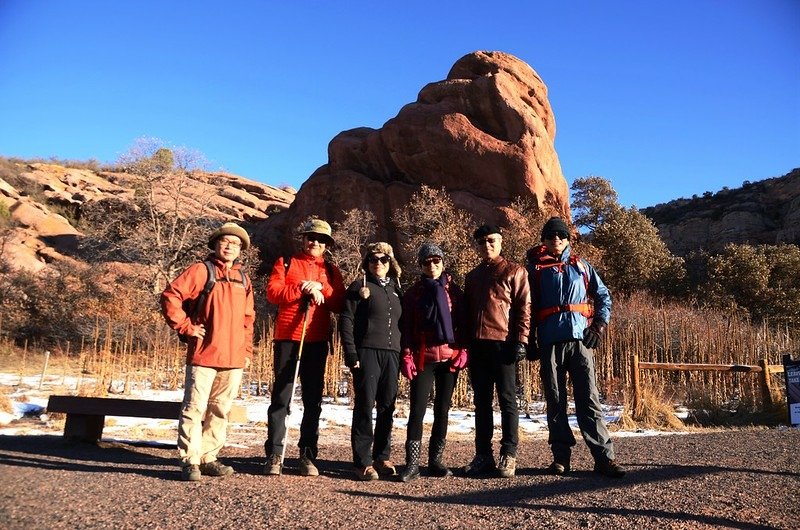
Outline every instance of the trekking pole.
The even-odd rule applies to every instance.
[[[307,325],[309,307],[310,307],[309,299],[307,297],[303,297],[301,304],[301,309],[303,313],[303,317],[301,337],[299,345],[293,381],[290,397],[290,400],[287,406],[287,417],[291,414],[291,406],[294,396],[296,388],[300,365]],[[283,468],[284,461],[288,436],[288,426],[286,420],[284,420],[284,433],[282,445],[282,450],[280,462],[281,468]]]

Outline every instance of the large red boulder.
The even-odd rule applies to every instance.
[[[341,220],[343,211],[356,208],[372,211],[377,216],[379,238],[395,241],[390,229],[392,212],[403,206],[422,184],[448,190],[457,206],[467,209],[480,220],[504,223],[503,208],[519,197],[531,199],[540,208],[556,211],[569,218],[569,192],[554,147],[555,123],[545,84],[530,66],[514,56],[500,52],[474,52],[463,57],[454,64],[445,80],[428,84],[420,91],[417,101],[405,106],[380,129],[358,128],[342,132],[331,141],[328,150],[329,162],[314,172],[301,188],[289,210],[266,221],[265,227],[275,243],[277,234],[286,235],[306,217],[313,214],[331,221]]]

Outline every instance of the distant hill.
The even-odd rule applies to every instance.
[[[640,210],[648,217],[653,220],[666,244],[674,254],[683,255],[700,248],[711,251],[719,250],[729,243],[755,244],[800,243],[800,168],[796,168],[786,175],[755,182],[746,181],[741,188],[722,190],[716,193],[707,192],[701,196],[695,196],[690,199],[679,199]]]

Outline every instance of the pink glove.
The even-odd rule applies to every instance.
[[[451,362],[450,371],[455,372],[459,370],[464,368],[467,364],[468,358],[468,350],[464,348],[458,350],[456,355],[451,358]]]
[[[416,367],[414,363],[413,357],[410,352],[403,355],[401,359],[400,368],[402,374],[410,381],[417,375],[417,371]]]

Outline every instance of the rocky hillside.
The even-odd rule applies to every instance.
[[[725,189],[713,194],[709,193],[689,199],[680,199],[641,210],[644,214],[653,220],[664,240],[673,253],[684,255],[688,252],[701,248],[711,251],[719,250],[728,243],[768,244],[785,243],[800,244],[800,167],[783,176],[756,182],[746,182],[741,188]]]
[[[110,199],[129,200],[142,188],[142,176],[128,173],[69,168],[56,164],[15,162],[4,159],[0,184],[0,203],[6,207],[10,216],[8,230],[4,231],[2,254],[5,261],[13,267],[38,272],[51,262],[66,259],[82,234],[76,226],[84,210],[92,204]],[[197,172],[187,178],[183,192],[190,197],[203,198],[205,216],[221,220],[237,220],[255,223],[267,219],[270,215],[287,208],[294,199],[294,193],[230,174]],[[195,215],[199,203],[186,200],[185,216]]]

